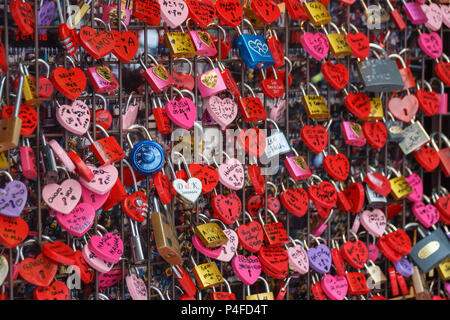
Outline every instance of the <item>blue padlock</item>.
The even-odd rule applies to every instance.
[[[243,19],[243,22],[246,22],[250,27],[253,33],[254,34],[246,35],[242,34],[238,26],[237,29],[239,35],[236,39],[236,45],[239,49],[241,57],[245,64],[248,69],[265,69],[273,66],[275,62],[270,51],[265,38],[261,35],[257,35],[251,23],[247,19]]]
[[[135,124],[129,127],[128,130],[139,129],[143,130],[148,139],[139,142],[135,145],[133,145],[130,136],[130,131],[126,137],[128,142],[132,149],[130,153],[130,160],[132,165],[138,173],[148,176],[155,172],[160,170],[164,162],[164,152],[162,147],[157,143],[153,141],[148,131],[144,126]]]

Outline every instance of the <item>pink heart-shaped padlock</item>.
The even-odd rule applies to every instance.
[[[112,165],[106,165],[98,167],[90,166],[88,164],[88,168],[94,173],[94,178],[89,182],[80,177],[80,182],[84,187],[93,192],[98,194],[103,195],[110,191],[116,182],[118,176],[118,172],[116,168]]]
[[[121,116],[122,118],[122,130],[127,130],[131,125],[135,124],[139,108],[137,105],[129,105],[127,111]],[[117,127],[120,127],[119,122],[120,122],[118,118],[117,125]]]
[[[423,185],[422,180],[418,174],[414,173],[406,177],[405,178],[405,179],[411,187],[413,191],[406,197],[409,201],[416,202],[421,201],[421,200],[423,196]]]
[[[59,184],[53,183],[45,186],[42,191],[42,197],[48,206],[58,212],[65,214],[69,214],[75,207],[78,203],[81,198],[81,192],[82,192],[80,183],[76,180],[72,179],[68,179]]]
[[[18,180],[14,180],[7,183],[4,189],[0,189],[0,201],[1,205],[0,210],[0,214],[7,216],[12,218],[19,217],[27,202],[28,195],[27,188],[25,184]]]
[[[167,116],[178,126],[185,129],[189,129],[193,126],[196,119],[197,113],[197,109],[195,105],[191,99],[184,97],[179,100],[180,101],[174,100],[169,101],[165,108]]]
[[[375,244],[370,243],[368,246],[368,257],[371,261],[375,262],[378,258],[380,254],[380,252],[378,248]]]
[[[64,214],[57,211],[56,216],[58,222],[62,228],[71,234],[77,237],[81,237],[89,230],[92,225],[94,221],[95,215],[95,210],[90,204],[86,203],[80,203],[68,214]]]
[[[126,282],[130,295],[133,300],[147,300],[147,288],[145,282],[141,278],[135,277],[137,276],[133,274],[126,277]]]
[[[98,235],[93,235],[88,244],[90,251],[99,257],[99,258],[103,259],[108,262],[114,263],[114,264],[118,262],[121,257],[123,253],[123,244],[122,239],[118,236],[114,234],[109,232],[104,235],[103,237]]]
[[[348,287],[347,279],[343,276],[334,276],[330,274],[326,274],[323,279],[322,277],[321,284],[322,288],[325,293],[330,299],[335,300],[343,300],[347,293]]]
[[[93,207],[95,211],[99,210],[101,208],[108,198],[110,194],[110,191],[104,194],[98,194],[94,192],[93,192],[82,185],[82,201],[85,203],[89,204]]]
[[[222,249],[221,248],[211,249],[206,247],[198,237],[199,236],[194,235],[191,242],[192,242],[193,245],[199,252],[208,257],[215,259],[219,256]]]
[[[442,19],[443,23],[449,28],[450,28],[450,5],[441,5]]]
[[[225,130],[228,125],[233,122],[237,115],[237,105],[232,99],[228,98],[222,99],[217,96],[211,96],[206,103],[206,107],[208,111],[210,116],[216,123],[220,125],[222,130]]]
[[[246,257],[242,255],[236,255],[233,259],[231,263],[233,269],[235,273],[242,282],[247,285],[251,285],[255,283],[261,273],[261,263],[257,256],[253,255]]]
[[[372,234],[376,237],[381,237],[384,233],[386,226],[386,217],[384,213],[379,209],[375,209],[372,211],[366,210],[361,213],[360,218],[360,222],[367,231]]]
[[[116,269],[110,271],[106,273],[100,273],[99,276],[99,290],[104,290],[114,285],[119,282],[122,278],[122,270],[120,269]]]
[[[319,32],[314,34],[310,32],[306,32],[301,36],[300,41],[304,49],[315,59],[319,61],[323,60],[327,54],[329,49],[329,43],[327,37],[323,33]]]
[[[425,24],[426,27],[433,31],[438,31],[441,27],[443,20],[441,8],[436,4],[434,3],[429,4],[431,5],[422,4],[421,7],[427,18],[427,22]]]
[[[240,161],[235,158],[230,158],[232,159],[227,159],[226,163],[221,164],[218,169],[219,177],[219,181],[225,186],[230,189],[235,190],[239,190],[243,188],[244,182],[244,169]]]
[[[289,263],[290,267],[301,274],[306,274],[309,270],[309,262],[306,251],[300,244],[295,244],[294,246],[290,247],[288,247],[287,251],[289,259]]]
[[[439,220],[439,212],[437,208],[433,205],[431,204],[425,204],[421,201],[414,203],[411,209],[412,212],[416,218],[425,228],[429,228],[433,225],[437,223]]]
[[[75,100],[71,105],[63,105],[58,108],[56,112],[56,117],[61,126],[67,130],[77,135],[81,135],[85,134],[89,127],[90,121],[90,110],[88,106],[83,102],[79,100]]]
[[[405,122],[409,122],[413,119],[417,112],[419,108],[419,104],[417,99],[414,95],[410,94],[402,98],[395,97],[390,99],[388,103],[388,109],[396,119]]]
[[[422,33],[418,38],[418,43],[420,47],[424,52],[426,54],[433,59],[439,59],[442,54],[443,46],[441,37],[436,32],[432,32],[430,33]]]
[[[285,99],[281,99],[276,102],[276,103],[272,108],[270,112],[270,119],[274,120],[276,122],[280,121],[282,116],[283,116],[287,105]]]
[[[170,2],[163,0],[158,0],[160,7],[161,18],[167,23],[170,28],[176,28],[185,22],[187,18],[189,13],[188,8],[186,4],[183,0],[171,0]]]
[[[228,242],[221,246],[221,250],[219,255],[215,259],[224,262],[228,262],[232,259],[236,252],[239,244],[239,240],[237,234],[234,230],[230,229],[224,229],[223,231],[229,240]]]
[[[90,250],[88,244],[87,244],[83,247],[82,251],[82,255],[88,265],[97,271],[105,273],[111,270],[114,264],[106,261],[100,258]]]

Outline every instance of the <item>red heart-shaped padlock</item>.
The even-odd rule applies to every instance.
[[[328,61],[327,61],[321,65],[321,71],[323,75],[326,80],[335,90],[339,91],[343,89],[347,84],[349,80],[349,73],[346,67],[342,64],[338,63],[334,64]]]
[[[351,207],[352,206],[345,193],[341,191],[342,192],[337,192],[337,204],[339,209],[345,212],[346,212],[350,211]]]
[[[62,242],[58,241],[54,241],[53,243],[48,242],[44,243],[42,250],[42,254],[44,254],[46,258],[53,262],[68,265],[74,265],[74,250],[66,244]]]
[[[274,72],[274,68],[276,70],[275,71],[277,78],[282,80],[285,86],[286,86],[285,78],[286,76],[286,70],[284,69],[279,70],[279,69],[275,67],[273,68],[270,68],[265,70],[267,79],[268,78],[275,78]],[[291,86],[293,80],[292,73],[289,73],[288,76],[288,86]],[[260,73],[260,79],[262,79],[262,75]]]
[[[22,119],[22,126],[20,132],[20,134],[27,137],[31,135],[34,131],[38,123],[38,115],[35,109],[28,105],[21,105],[19,109],[19,118]],[[12,117],[14,112],[14,106],[9,106],[4,107],[2,111],[2,119],[4,119]]]
[[[53,84],[58,91],[70,100],[74,100],[81,95],[84,90],[86,86],[87,80],[86,76],[82,70],[75,67],[68,70],[62,67],[56,67],[51,75],[51,79]]]
[[[394,262],[399,261],[402,257],[402,255],[397,252],[390,247],[387,243],[387,235],[383,235],[383,236],[379,238],[377,243],[377,247],[380,251],[389,261]]]
[[[381,173],[376,173],[368,172],[365,176],[364,181],[369,187],[370,188],[377,193],[385,197],[387,197],[391,191],[391,186],[388,178]]]
[[[94,278],[95,273],[94,269],[89,266],[86,262],[80,250],[77,250],[74,254],[74,262],[77,267],[78,265],[78,269],[76,268],[75,267],[75,272],[79,275],[81,279],[84,283],[88,283],[92,281]]]
[[[276,197],[272,196],[268,196],[267,201],[267,206],[268,210],[270,210],[275,214],[277,214],[279,211],[281,207],[280,202]]]
[[[237,231],[238,239],[239,237],[239,242],[244,249],[249,251],[255,253],[259,251],[263,243],[263,229],[261,225],[258,221],[252,221],[247,224],[242,224],[238,227]]]
[[[190,91],[193,91],[195,85],[195,81],[191,74],[184,73],[180,73],[173,71],[172,72],[172,77],[174,81],[174,85],[178,90],[186,89]]]
[[[370,47],[369,45],[370,43],[368,38],[365,33],[359,32],[355,34],[349,33],[346,35],[346,39],[351,49],[354,56],[359,59],[363,60],[368,56],[370,52]]]
[[[440,106],[440,98],[438,94],[436,92],[432,91],[427,91],[423,89],[418,89],[415,94],[419,103],[419,106],[422,111],[428,116],[432,116],[432,115],[436,114]]]
[[[29,3],[23,1],[17,0],[13,0],[10,4],[10,8],[11,14],[17,26],[22,34],[26,36],[33,34],[35,30],[35,18],[34,11]]]
[[[370,100],[366,94],[361,92],[360,92],[356,94],[350,93],[345,97],[344,102],[345,105],[350,112],[359,119],[362,120],[367,120],[370,114],[370,110],[371,108],[370,104]]]
[[[386,236],[386,242],[393,250],[402,255],[408,255],[412,249],[412,245],[411,240],[408,235],[405,231],[401,229],[398,229],[393,232],[389,232]]]
[[[378,149],[382,148],[385,144],[387,140],[388,134],[386,127],[384,123],[380,121],[368,121],[370,122],[365,122],[362,127],[364,135],[368,142],[374,149]]]
[[[220,194],[214,197],[212,201],[212,207],[215,213],[219,218],[222,221],[226,224],[233,224],[239,217],[242,211],[242,204],[240,198],[236,194],[232,193],[227,196]]]
[[[42,286],[46,287],[51,284],[56,274],[58,267],[57,263],[54,263],[48,259],[41,253],[35,258],[27,258],[20,262],[19,271],[20,276],[26,281],[31,284],[38,286]]]
[[[19,217],[11,218],[6,216],[0,215],[0,242],[4,247],[9,248],[13,248],[25,240],[28,235],[29,229],[28,225],[25,220]]]
[[[427,147],[423,146],[418,150],[414,152],[413,153],[414,157],[416,160],[427,172],[431,172],[439,166],[440,160],[438,152],[432,147]]]
[[[335,155],[327,155],[323,160],[323,167],[332,178],[339,181],[344,181],[347,179],[350,169],[350,165],[348,160],[346,156],[340,152]]]
[[[189,9],[189,16],[200,28],[204,29],[208,25],[214,20],[216,10],[214,5],[211,1],[207,0],[185,0],[186,3]]]
[[[286,278],[287,276],[287,270],[280,273],[276,273],[267,268],[267,266],[263,264],[261,264],[261,268],[262,272],[263,272],[269,276],[275,279],[281,280]]]
[[[260,84],[262,90],[264,94],[271,98],[281,98],[285,92],[285,87],[283,81],[280,79],[271,78],[267,78],[262,80]]]
[[[309,205],[309,200],[308,193],[304,190],[299,187],[293,190],[289,189],[282,192],[280,196],[281,202],[283,205],[289,212],[298,217],[301,217],[305,215],[308,209]]]
[[[202,183],[202,194],[208,193],[214,189],[217,185],[219,181],[219,176],[217,171],[214,166],[209,165],[203,166],[199,164],[195,163],[191,163],[189,166],[189,170],[192,176],[199,179]]]
[[[258,215],[259,209],[263,208],[264,206],[264,199],[263,195],[257,194],[258,195],[254,195],[249,198],[247,204],[247,210],[252,217],[254,217]]]
[[[156,0],[137,0],[133,2],[133,11],[132,15],[137,19],[152,26],[159,26],[161,21],[161,14],[160,3]],[[177,11],[175,9],[173,13],[176,16]],[[171,4],[167,4],[167,6],[173,6],[172,2]]]
[[[40,76],[39,79],[39,86],[38,91],[39,97],[45,98],[49,98],[52,96],[54,89],[54,87],[50,79],[43,76]]]
[[[0,40],[0,70],[5,73],[8,71],[8,67],[6,59],[5,51],[3,43]]]
[[[301,128],[300,133],[301,138],[304,144],[313,152],[317,154],[322,152],[325,148],[328,142],[328,131],[321,125],[309,126],[311,125],[306,125]]]
[[[275,21],[280,17],[280,10],[278,6],[274,1],[268,0],[252,0],[250,4],[252,9],[256,16],[260,19],[263,24],[270,24]]]
[[[436,204],[435,204],[439,211],[440,215],[440,217],[444,217],[444,219],[450,217],[450,194],[446,196],[441,196],[436,202]]]
[[[434,70],[437,75],[445,84],[445,85],[450,86],[450,62],[440,61],[435,65]]]
[[[69,300],[69,290],[65,283],[61,281],[55,281],[48,287],[36,287],[33,293],[35,300]]]
[[[300,20],[304,21],[308,20],[308,16],[304,9],[303,5],[301,0],[285,0],[284,2],[286,6],[289,15],[292,20]]]
[[[133,31],[124,31],[120,33],[116,30],[109,31],[112,33],[115,41],[115,44],[111,52],[122,62],[127,63],[134,58],[139,48],[139,42],[136,35]]]
[[[261,195],[265,193],[265,181],[264,177],[261,173],[261,169],[258,165],[254,164],[252,164],[252,165],[248,167],[248,174],[251,182],[256,193]]]
[[[217,16],[218,16],[221,23],[225,25],[230,27],[235,28],[241,24],[243,17],[243,8],[240,0],[217,0],[215,3]]]
[[[95,111],[96,119],[96,124],[98,124],[102,126],[105,130],[109,130],[110,127],[112,123],[112,114],[108,111],[110,110],[101,109],[99,109]],[[91,112],[91,116],[93,120],[93,115]],[[101,131],[99,130],[101,129],[97,128],[98,131]]]
[[[317,211],[317,212],[322,219],[326,219],[331,213],[331,209],[325,208],[320,206],[316,204],[315,203],[315,207]]]
[[[341,247],[341,251],[342,255],[347,262],[355,268],[359,269],[363,268],[367,260],[368,256],[368,249],[366,245],[360,240],[354,242],[350,241],[344,243]]]
[[[258,257],[261,263],[270,271],[274,273],[281,273],[287,271],[289,262],[289,257],[287,251],[280,247],[271,247],[263,246],[258,253]]]
[[[240,130],[237,139],[241,147],[250,155],[254,157],[260,157],[264,153],[266,146],[266,136],[263,130],[261,130],[257,127],[252,128]]]
[[[171,185],[169,178],[164,174],[160,171],[153,175],[153,180],[156,189],[160,198],[163,203],[163,204],[167,204],[171,203],[172,199],[172,195],[170,187]]]
[[[138,222],[143,222],[147,216],[148,212],[148,202],[147,197],[145,193],[141,191],[135,191],[130,195],[126,196],[122,201],[122,209],[129,218]]]
[[[336,189],[334,185],[327,181],[323,181],[318,185],[311,185],[308,190],[308,193],[312,201],[320,206],[328,209],[333,207],[336,203],[337,199],[337,193]]]
[[[81,46],[85,49],[87,53],[91,55],[95,59],[100,59],[111,53],[115,46],[115,37],[111,32],[103,30],[96,30],[88,26],[84,26],[86,27],[81,28],[79,34],[79,38]]]
[[[359,182],[354,182],[349,185],[349,186],[344,192],[347,198],[351,204],[351,207],[349,211],[353,213],[358,213],[362,210],[364,203],[365,197],[365,193],[363,185]]]

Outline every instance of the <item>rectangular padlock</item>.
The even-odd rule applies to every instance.
[[[164,40],[166,45],[169,50],[170,55],[174,58],[185,58],[189,59],[194,57],[196,55],[196,51],[193,43],[191,37],[187,33],[176,31],[172,32],[166,32],[164,35]]]
[[[268,160],[276,156],[284,154],[291,151],[291,148],[285,137],[284,133],[278,130],[277,131],[273,133],[269,136],[267,136],[266,141],[266,147],[265,151],[263,155],[264,159]]]
[[[382,100],[381,98],[377,97],[370,97],[370,111],[369,116],[367,119],[368,121],[377,120],[382,120],[384,115]]]
[[[230,241],[223,231],[218,225],[217,223],[211,222],[210,223],[206,223],[196,226],[194,230],[195,233],[207,248],[213,248],[218,247]]]
[[[195,48],[197,56],[204,57],[212,57],[216,55],[217,55],[217,50],[215,46],[214,42],[210,34],[206,31],[203,31],[196,30],[192,31],[188,31],[191,38]]]
[[[93,87],[95,92],[100,93],[108,93],[112,92],[117,89],[119,85],[117,81],[108,66],[97,66],[88,68],[87,72],[87,76],[89,79]]]
[[[327,119],[330,117],[330,113],[327,105],[325,100],[323,96],[317,94],[315,95],[308,94],[308,95],[304,94],[302,98],[302,102],[308,117],[314,119]]]
[[[224,280],[215,262],[208,262],[199,265],[195,265],[192,270],[198,286],[202,290],[206,289],[223,284]]]
[[[398,145],[405,155],[407,155],[414,151],[418,150],[430,140],[429,136],[423,127],[420,122],[416,121],[407,127],[403,129],[402,134],[402,141]]]
[[[342,121],[340,125],[341,131],[345,141],[345,143],[351,146],[361,147],[365,145],[367,141],[364,135],[361,125],[355,122],[346,121]]]
[[[203,98],[207,98],[218,94],[228,89],[224,82],[221,72],[219,68],[215,68],[211,60],[212,69],[197,76],[197,83],[198,89],[202,97]]]

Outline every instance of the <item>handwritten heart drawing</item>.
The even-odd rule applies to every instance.
[[[344,102],[345,105],[349,111],[359,119],[361,120],[365,120],[369,117],[371,108],[370,105],[370,100],[368,96],[364,93],[360,92],[356,94],[350,93],[345,97]]]
[[[431,30],[433,31],[437,31],[441,28],[443,20],[441,8],[440,6],[434,3],[432,3],[429,5],[423,4],[420,6],[427,18],[427,22],[425,22],[425,26]]]
[[[437,168],[439,165],[440,161],[438,152],[432,147],[427,147],[423,146],[418,150],[414,152],[413,153],[414,157],[419,164],[428,172],[430,172]]]
[[[242,224],[238,227],[237,232],[239,242],[244,249],[249,251],[255,253],[259,251],[263,243],[263,230],[261,224],[257,221],[252,221],[247,224]]]
[[[354,56],[362,60],[366,58],[369,55],[370,51],[369,40],[365,34],[361,32],[359,32],[355,34],[349,33],[346,35],[346,39],[351,49]]]
[[[50,286],[46,287],[37,287],[34,291],[33,293],[36,300],[69,300],[69,290],[67,286],[64,282],[60,281],[54,281]]]
[[[433,32],[429,33],[423,33],[419,36],[418,41],[418,43],[420,47],[424,52],[426,54],[433,59],[438,59],[442,54],[443,46],[441,37],[436,32]]]
[[[240,130],[238,135],[237,140],[240,146],[250,155],[258,158],[262,156],[266,149],[266,141],[267,139],[264,131],[256,127],[254,128]]]
[[[197,113],[197,109],[195,105],[191,99],[187,98],[182,98],[178,101],[176,100],[172,100],[165,106],[166,113],[170,120],[171,120],[178,126],[183,128],[187,130],[191,128],[194,124],[196,117]]]
[[[329,209],[333,207],[336,203],[337,199],[337,192],[333,184],[327,181],[323,181],[318,185],[311,185],[308,190],[308,193],[311,199],[320,206]]]
[[[82,202],[86,203],[90,205],[94,208],[94,212],[100,209],[106,201],[108,199],[110,191],[102,195],[93,192],[82,185]]]
[[[7,183],[4,189],[0,189],[0,215],[11,217],[18,217],[22,212],[26,204],[28,196],[27,187],[21,181],[17,180],[12,181]]]
[[[79,100],[75,100],[71,105],[62,105],[58,107],[56,113],[56,117],[61,126],[62,126],[67,130],[73,133],[81,136],[81,135],[85,134],[89,127],[90,121],[91,116],[89,107],[83,102]]]
[[[260,250],[257,255],[262,265],[267,268],[270,272],[278,274],[288,271],[289,258],[286,250],[280,247],[271,247],[263,246]]]
[[[236,194],[232,193],[227,196],[220,194],[213,198],[212,207],[215,213],[224,223],[229,224],[233,224],[239,217],[242,211],[242,206],[240,198]]]
[[[266,56],[269,50],[268,46],[265,42],[264,44],[260,39],[254,39],[256,40],[251,40],[247,43],[249,48],[256,53],[261,56]]]
[[[51,79],[53,84],[58,91],[66,97],[71,100],[75,100],[82,94],[85,88],[87,83],[87,79],[85,73],[80,69],[75,67],[68,70],[62,67],[56,67],[51,75]]]
[[[301,217],[305,215],[309,206],[309,200],[308,193],[302,188],[299,187],[293,190],[289,189],[285,190],[280,196],[281,203],[284,205],[289,212],[298,217]]]
[[[27,222],[21,218],[17,217],[18,218],[12,218],[4,216],[0,216],[0,242],[4,247],[9,248],[14,248],[19,244],[23,242],[28,235],[29,229]]]
[[[111,53],[115,46],[115,37],[111,32],[103,30],[96,30],[88,26],[82,27],[79,32],[79,37],[81,46],[95,59],[100,59]]]
[[[409,200],[413,202],[418,202],[422,200],[423,194],[423,183],[421,178],[418,174],[414,173],[406,177],[405,178],[405,179],[411,187],[413,191],[406,197]]]
[[[177,193],[185,199],[193,203],[197,200],[200,195],[202,191],[202,184],[200,180],[194,177],[187,179],[187,182],[182,179],[175,179],[172,183],[173,188],[175,189]]]
[[[251,285],[255,283],[258,279],[258,278],[261,273],[261,264],[258,258],[253,255],[246,257],[242,255],[236,255],[233,259],[231,263],[233,269],[235,273],[242,282],[247,285]]]
[[[368,232],[372,234],[376,237],[381,237],[384,233],[386,226],[386,217],[384,213],[379,209],[372,210],[374,211],[364,210],[360,215],[360,221],[363,226]]]
[[[225,186],[230,189],[235,190],[239,190],[243,188],[244,184],[244,169],[240,161],[235,158],[230,158],[232,159],[227,159],[226,163],[221,164],[218,169],[219,177],[219,181]]]
[[[80,203],[68,214],[64,214],[60,212],[56,213],[57,220],[61,227],[68,232],[73,235],[77,237],[81,237],[89,230],[93,223],[95,218],[95,210],[90,204],[86,203]]]
[[[425,228],[429,228],[433,225],[437,223],[439,220],[439,212],[437,208],[433,205],[431,204],[425,204],[421,201],[417,202],[415,202],[412,207],[412,212],[416,218]]]
[[[37,125],[38,121],[38,115],[35,108],[28,105],[21,105],[19,109],[19,117],[22,121],[22,128],[21,126],[20,134],[27,137],[31,135],[34,131]],[[2,108],[2,118],[4,119],[12,117],[14,113],[14,106],[9,105]]]
[[[189,10],[187,4],[182,0],[175,0],[169,3],[169,2],[162,0],[158,0],[160,7],[161,18],[167,23],[170,28],[176,28],[180,25],[184,23],[187,18],[189,14]]]
[[[98,235],[94,235],[90,240],[88,244],[89,249],[96,255],[100,258],[106,261],[114,264],[118,262],[123,253],[123,243],[120,237],[114,234],[109,232],[102,237]]]
[[[208,0],[185,0],[186,3],[189,9],[189,17],[197,23],[199,27],[203,29],[213,21],[216,13],[214,4]]]
[[[389,180],[387,177],[380,173],[376,173],[368,172],[364,178],[364,182],[373,190],[377,193],[385,197],[387,197],[391,191],[391,186]]]
[[[215,3],[217,16],[218,16],[221,23],[234,28],[242,23],[243,15],[243,8],[241,2],[238,0],[217,0]]]
[[[350,165],[348,160],[346,156],[340,153],[334,155],[327,155],[323,160],[323,166],[329,175],[336,180],[340,181],[344,181],[347,179],[350,169]]]
[[[321,65],[321,71],[324,77],[327,81],[335,90],[339,91],[343,89],[347,84],[349,80],[349,73],[346,67],[342,64],[334,64],[328,61],[327,61]]]
[[[405,122],[409,122],[413,119],[417,112],[419,108],[419,104],[417,99],[414,95],[410,94],[402,98],[395,97],[390,99],[388,103],[388,108],[392,115],[398,120]]]
[[[311,248],[307,251],[307,255],[309,260],[309,264],[312,269],[317,272],[322,273],[328,273],[330,269],[332,261],[330,249],[324,244],[319,244],[318,246]]]
[[[36,258],[27,258],[20,262],[19,271],[20,276],[26,281],[31,284],[38,286],[47,287],[51,284],[56,274],[58,266],[57,264],[52,262],[45,257],[41,252]]]
[[[364,135],[368,142],[374,149],[378,149],[382,148],[385,144],[388,136],[387,129],[384,123],[380,121],[370,121],[363,123],[362,128]]]
[[[99,276],[99,290],[104,290],[114,285],[119,282],[122,278],[122,270],[120,269],[115,269],[105,273],[100,273]]]
[[[425,91],[424,89],[420,89],[415,92],[418,101],[420,109],[428,116],[431,116],[437,113],[441,103],[440,99],[441,99],[439,95],[436,92],[432,91]]]
[[[289,258],[289,264],[292,269],[301,274],[306,274],[309,270],[309,262],[306,250],[299,244],[295,244],[294,246],[290,247],[288,247],[287,251]]]
[[[200,180],[202,184],[202,194],[208,193],[214,189],[217,185],[219,181],[219,176],[217,171],[215,167],[208,165],[204,166],[196,163],[192,163],[188,165],[192,176]]]
[[[327,37],[323,33],[319,32],[314,34],[310,32],[306,32],[300,37],[300,42],[304,49],[315,59],[319,61],[323,60],[327,54],[329,49],[329,43]]]
[[[306,125],[301,128],[300,133],[301,138],[304,144],[312,151],[317,154],[322,152],[325,148],[328,142],[328,131],[322,125],[318,125],[314,126]]]
[[[226,126],[233,122],[237,115],[237,106],[233,99],[228,98],[222,99],[217,96],[211,96],[206,103],[206,107],[210,116],[216,123],[220,125],[222,130],[225,130]]]
[[[112,33],[115,41],[115,44],[112,52],[121,62],[127,63],[134,58],[139,48],[139,42],[134,32],[132,31],[123,31],[120,33],[116,30],[109,31]]]
[[[81,187],[80,183],[76,180],[72,179],[67,179],[60,185],[55,183],[46,185],[42,191],[42,197],[48,206],[56,211],[61,213],[66,214],[70,213],[75,207],[78,203],[81,197]]]
[[[92,172],[94,174],[94,178],[89,182],[84,179],[81,176],[79,180],[84,187],[93,192],[98,194],[103,195],[110,191],[116,182],[118,177],[118,172],[117,168],[112,165],[105,165],[98,167],[88,165],[88,167]]]
[[[128,290],[132,299],[135,300],[147,300],[148,295],[147,292],[147,288],[145,283],[143,279],[139,278],[134,274],[133,274],[126,276],[126,282]]]
[[[322,278],[321,283],[322,288],[326,295],[332,300],[343,300],[347,294],[348,286],[347,279],[343,276],[336,275],[335,276],[328,274]]]

